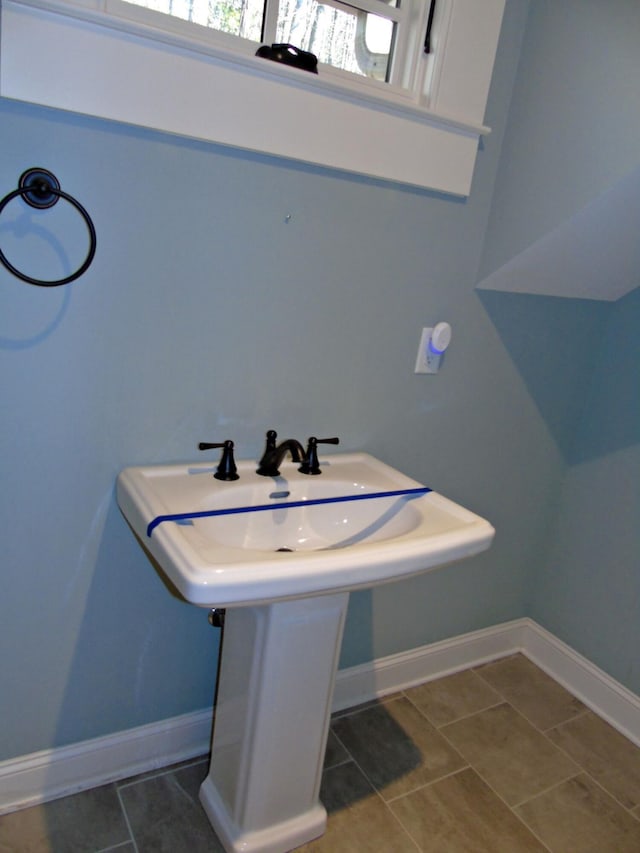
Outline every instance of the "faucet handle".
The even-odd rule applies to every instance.
[[[225,481],[233,481],[239,479],[233,453],[234,448],[234,444],[232,440],[227,440],[221,443],[214,443],[200,442],[197,449],[202,450],[223,448],[223,451],[220,462],[213,476],[217,479]]]
[[[277,432],[272,429],[267,431],[266,438],[265,453],[272,450],[276,450],[276,446]]]
[[[271,452],[276,450],[277,444],[276,445],[277,436],[277,432],[272,429],[267,431],[266,436],[266,441],[264,450],[259,463],[259,471],[265,464],[268,456]]]
[[[316,475],[321,474],[317,452],[317,444],[339,444],[339,437],[324,438],[320,439],[312,435],[309,439],[304,461],[298,470],[303,474]]]

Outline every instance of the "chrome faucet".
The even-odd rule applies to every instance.
[[[267,441],[264,453],[260,461],[257,471],[259,475],[270,477],[275,477],[279,476],[279,467],[287,453],[290,453],[291,457],[294,462],[303,462],[305,458],[305,452],[300,442],[295,439],[287,439],[276,446],[276,431],[270,430],[267,434]]]

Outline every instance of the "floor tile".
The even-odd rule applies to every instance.
[[[298,849],[312,853],[593,853],[640,853],[640,749],[586,708],[521,655],[453,675],[333,715],[327,746],[321,796],[329,814],[326,835]],[[120,782],[0,817],[0,853],[222,853],[222,848],[199,802],[198,791],[209,765],[206,757],[145,773]]]
[[[350,757],[346,749],[339,741],[332,731],[329,731],[328,736],[324,762],[324,768],[326,769],[345,762]]]
[[[569,758],[508,704],[503,704],[481,712],[448,725],[440,730],[490,786],[510,805],[515,805],[578,773],[579,769]]]
[[[190,766],[198,764],[202,765],[208,770],[210,759],[210,754],[206,754],[201,756],[188,759],[173,764],[157,767],[129,777],[116,783],[117,786],[127,785],[171,772]]]
[[[216,836],[207,817],[198,800],[199,787],[207,772],[206,764],[198,764],[120,788],[120,794],[139,853],[223,853],[223,848]]]
[[[356,765],[352,761],[324,771],[320,797],[328,812],[327,829],[323,836],[297,849],[298,853],[373,853],[417,853],[417,847]]]
[[[91,853],[130,840],[130,835],[120,805],[115,785],[107,785],[5,815],[0,816],[0,851],[10,851],[14,853]]]
[[[502,697],[491,688],[484,680],[471,670],[467,670],[406,690],[405,694],[427,718],[434,726],[439,727],[502,702]]]
[[[336,720],[332,725],[333,730],[374,786],[386,800],[408,792],[415,788],[462,768],[466,763],[416,708],[403,696],[391,702],[365,709],[359,713]]]
[[[548,732],[549,737],[564,750],[585,770],[624,806],[630,809],[640,805],[640,749],[603,720],[591,712]]]
[[[546,853],[546,849],[502,801],[470,767],[393,801],[389,806],[424,853],[513,853]]]
[[[362,710],[383,704],[401,697],[402,695],[402,691],[397,691],[363,702],[332,713],[332,720],[335,720],[341,717],[358,713]]]
[[[483,678],[534,725],[542,731],[569,720],[586,710],[582,703],[523,655],[517,654],[477,668],[474,671]]]
[[[624,853],[640,850],[640,823],[584,773],[573,778],[519,806],[515,810],[539,838],[555,853]]]

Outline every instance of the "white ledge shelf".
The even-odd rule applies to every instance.
[[[472,96],[466,95],[469,120],[423,108],[408,98],[392,99],[386,92],[346,90],[329,80],[290,67],[281,68],[264,60],[212,49],[93,9],[47,0],[3,0],[0,36],[0,96],[131,124],[247,150],[463,196],[470,192],[479,138],[490,130],[477,121],[484,111],[504,0],[492,0],[494,37],[481,61],[466,62],[468,75],[475,74]],[[465,8],[469,0],[455,0],[459,7]],[[451,55],[463,52],[453,43]],[[484,79],[480,88],[477,82],[478,73]]]
[[[638,224],[640,220],[640,166],[581,209],[572,217],[522,251],[476,285],[478,289],[516,293],[609,301],[616,301],[640,285],[640,241],[638,237]]]

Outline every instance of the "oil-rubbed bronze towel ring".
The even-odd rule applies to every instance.
[[[55,176],[46,169],[38,168],[32,168],[24,171],[20,178],[18,188],[7,195],[0,203],[0,215],[9,202],[20,195],[26,203],[37,209],[46,209],[56,204],[61,197],[77,209],[83,218],[89,231],[90,245],[88,254],[82,265],[72,274],[62,279],[50,281],[40,280],[29,276],[16,269],[8,260],[0,248],[0,262],[13,274],[25,282],[39,286],[48,287],[60,286],[72,282],[84,273],[90,265],[94,257],[96,249],[96,230],[88,213],[80,203],[70,195],[61,190],[59,182]]]

